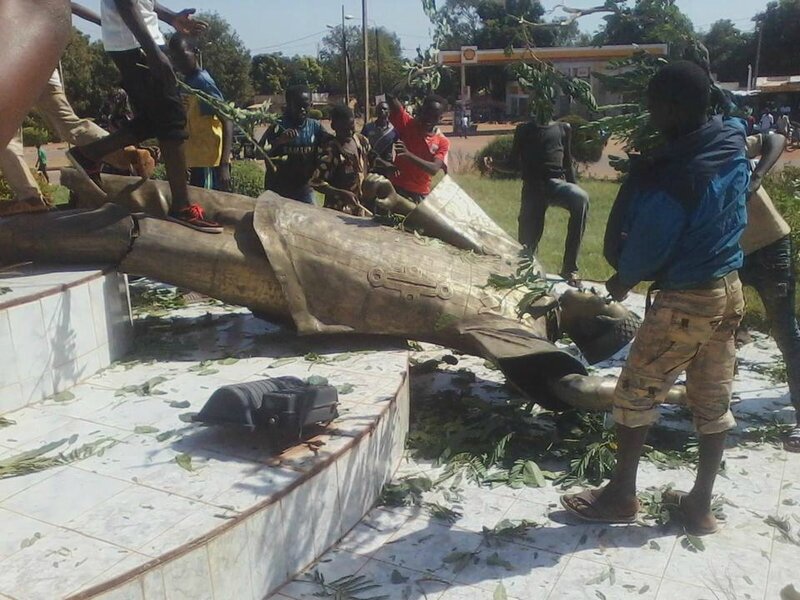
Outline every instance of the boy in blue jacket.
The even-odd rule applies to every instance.
[[[653,77],[648,88],[650,119],[666,140],[661,147],[635,161],[614,207],[606,236],[606,256],[617,271],[606,284],[610,295],[619,301],[640,281],[653,281],[658,293],[637,335],[617,384],[613,412],[618,440],[617,464],[610,483],[603,488],[562,496],[563,507],[585,520],[600,522],[635,522],[639,506],[635,490],[638,463],[650,425],[658,419],[657,407],[679,375],[686,371],[686,393],[699,439],[699,463],[694,487],[688,493],[672,491],[664,495],[664,502],[678,507],[686,532],[699,535],[716,532],[718,526],[710,508],[715,477],[721,462],[727,431],[736,425],[729,408],[735,360],[734,335],[744,310],[742,287],[737,274],[744,257],[738,242],[746,223],[746,199],[750,173],[745,155],[745,123],[736,119],[708,118],[710,80],[701,68],[687,60],[668,64]]]

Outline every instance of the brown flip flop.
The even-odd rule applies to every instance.
[[[574,494],[565,494],[560,497],[560,502],[566,511],[582,520],[593,523],[624,524],[634,523],[637,518],[637,513],[629,514],[616,514],[599,510],[596,505],[600,489],[590,489]]]
[[[689,493],[679,490],[670,489],[663,492],[662,497],[662,505],[675,514],[679,519],[687,534],[697,536],[701,536],[713,534],[719,531],[719,526],[700,528],[688,528],[687,521],[681,505],[683,500]]]

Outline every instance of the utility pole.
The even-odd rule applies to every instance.
[[[753,80],[754,80],[754,87],[758,86],[757,85],[757,78],[759,77],[761,49],[762,45],[763,31],[764,22],[761,20],[757,22],[759,31],[758,35],[756,56]]]
[[[370,102],[369,73],[368,20],[368,13],[367,0],[362,0],[362,33],[363,43],[364,65],[364,113],[365,123],[369,121],[371,101]]]
[[[350,86],[349,81],[350,79],[346,32],[345,19],[345,10],[343,4],[341,9],[342,15],[342,54],[344,63],[345,77],[345,102],[349,107],[350,97]]]
[[[384,93],[382,76],[379,37],[378,27],[376,25],[375,30],[375,47],[377,63],[378,77],[379,90],[380,94]]]

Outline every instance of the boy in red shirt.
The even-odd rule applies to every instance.
[[[447,104],[444,99],[434,94],[426,97],[416,116],[412,118],[397,98],[389,96],[390,120],[398,133],[399,141],[395,143],[396,158],[394,164],[397,170],[390,180],[399,194],[416,203],[421,202],[431,192],[431,178],[440,170],[447,170],[447,156],[449,149],[449,141],[437,128]]]

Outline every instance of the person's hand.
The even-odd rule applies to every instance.
[[[193,18],[196,9],[192,8],[190,9],[185,9],[177,13],[174,18],[172,24],[176,31],[187,36],[191,36],[200,34],[208,30],[209,24],[205,21]]]
[[[491,156],[487,156],[483,158],[483,163],[487,173],[491,174],[492,173],[494,169],[493,159]]]
[[[147,60],[147,65],[153,77],[165,84],[174,84],[176,81],[176,76],[172,64],[167,56],[160,48],[156,47],[153,51],[148,52],[146,56]]]
[[[289,141],[298,136],[298,131],[295,129],[288,129],[283,131],[279,137],[275,140],[275,144],[280,145],[288,143]]]
[[[630,290],[630,288],[621,283],[617,274],[615,273],[606,283],[606,288],[610,296],[616,301],[621,301],[626,298]]]
[[[404,142],[399,140],[394,143],[394,149],[396,156],[400,157],[403,156],[408,156],[412,154],[407,148]]]
[[[217,176],[218,178],[218,185],[221,191],[228,192],[232,192],[232,183],[231,174],[230,163],[221,163],[218,168]]]
[[[337,199],[342,202],[346,205],[354,207],[359,207],[361,206],[356,196],[353,192],[346,190],[339,190],[336,194]]]
[[[762,176],[753,172],[748,186],[748,190],[751,194],[756,191],[761,187],[762,181]]]

